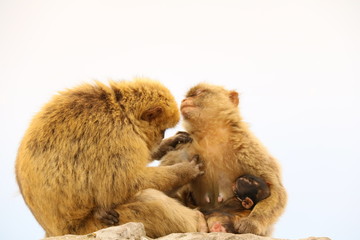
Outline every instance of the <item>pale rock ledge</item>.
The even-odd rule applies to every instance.
[[[84,235],[66,235],[62,236],[45,238],[44,240],[121,240],[125,239],[132,240],[151,240],[152,238],[147,237],[144,227],[142,223],[136,223],[132,222],[119,226],[111,227],[100,230],[90,234]],[[156,239],[161,240],[225,240],[291,240],[289,239],[283,239],[267,237],[263,237],[252,234],[242,234],[220,233],[175,233]],[[330,240],[330,238],[324,237],[308,237],[310,238],[296,239],[299,240]]]

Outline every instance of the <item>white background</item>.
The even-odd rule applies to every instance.
[[[60,1],[0,0],[0,221],[0,239],[39,239],[45,235],[24,203],[18,190],[14,175],[14,164],[19,143],[33,115],[58,91],[97,79],[105,82],[109,79],[131,79],[136,76],[145,76],[159,80],[171,90],[179,103],[189,87],[204,81],[237,90],[241,94],[240,109],[245,120],[270,151],[282,163],[284,183],[290,195],[286,211],[276,226],[274,237],[283,238],[303,238],[311,236],[326,236],[336,239],[357,239],[358,235],[360,208],[360,173],[359,169],[360,151],[359,141],[360,129],[360,2],[348,0],[309,0],[295,1],[285,0],[233,1],[187,0],[175,1],[145,0],[119,1],[64,0]]]

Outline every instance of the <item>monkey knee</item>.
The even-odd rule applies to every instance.
[[[149,237],[156,238],[176,232],[196,232],[199,228],[198,226],[199,218],[197,211],[190,209],[182,205],[177,201],[167,196],[162,192],[152,189],[147,189],[138,193],[136,197],[129,203],[118,206],[116,210],[120,215],[120,225],[129,222],[142,222]]]

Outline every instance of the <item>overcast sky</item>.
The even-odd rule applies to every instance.
[[[0,7],[0,233],[0,239],[41,239],[45,234],[24,203],[15,181],[14,166],[18,146],[31,118],[57,91],[73,87],[84,82],[130,79],[136,76],[144,76],[159,80],[171,90],[179,104],[188,88],[204,80],[240,92],[240,110],[245,121],[249,123],[253,131],[282,165],[284,183],[290,197],[285,213],[275,227],[274,238],[303,238],[311,236],[326,236],[336,239],[358,239],[360,190],[360,140],[360,2],[355,0],[306,0],[298,1],[282,0],[235,1],[221,0],[188,0],[174,1],[168,0],[118,1],[64,0],[60,1],[0,0]],[[167,133],[168,136],[182,128],[180,123],[178,127]]]

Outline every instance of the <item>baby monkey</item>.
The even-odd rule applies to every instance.
[[[238,233],[235,226],[240,219],[249,215],[251,211],[258,202],[270,196],[270,190],[268,185],[262,178],[258,177],[248,174],[241,176],[237,178],[233,186],[234,195],[235,196],[225,201],[221,206],[207,211],[203,211],[210,232],[219,232]]]

